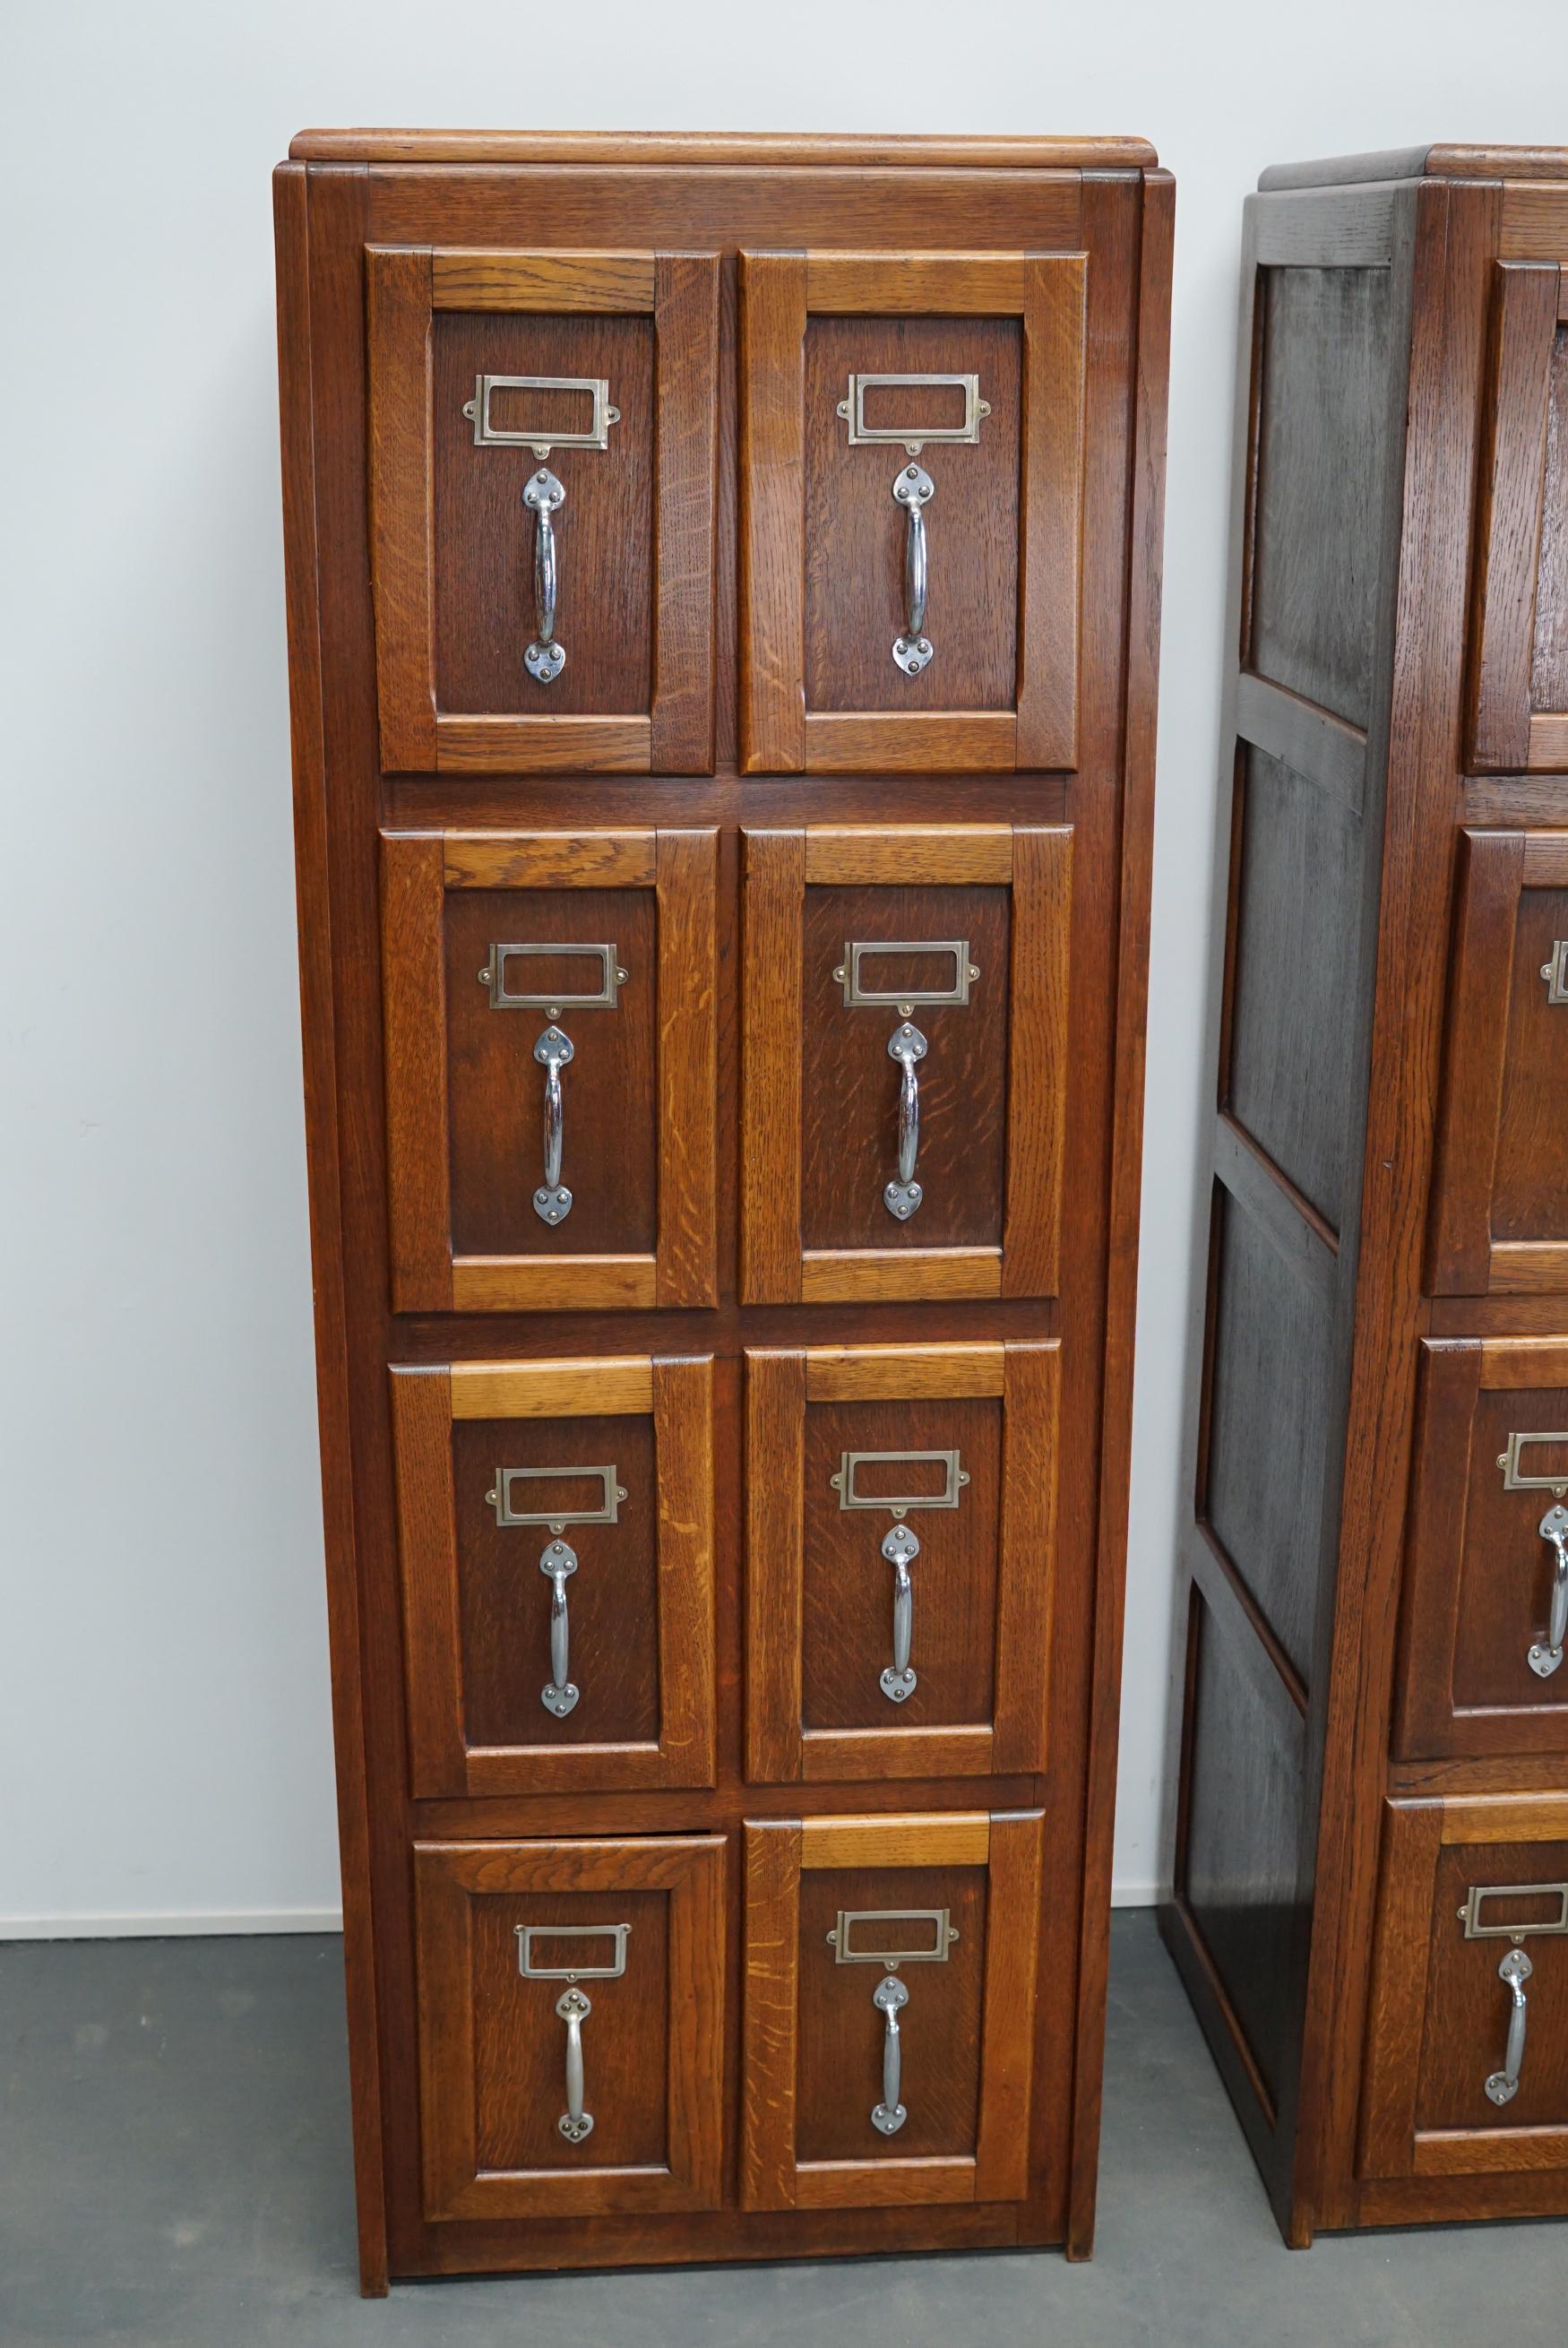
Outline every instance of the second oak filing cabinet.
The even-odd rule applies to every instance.
[[[970,2245],[1091,2244],[1098,2131],[1135,1265],[1172,186],[1138,140],[885,141],[326,132],[302,137],[276,178],[290,623],[313,1241],[363,2277]]]

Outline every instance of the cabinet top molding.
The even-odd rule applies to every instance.
[[[1469,180],[1568,180],[1568,147],[1517,147],[1441,143],[1279,165],[1264,170],[1256,185],[1265,191],[1385,181],[1425,177]]]
[[[856,168],[1143,170],[1157,166],[1157,152],[1149,142],[1135,137],[1006,136],[968,137],[836,134],[732,134],[656,132],[599,134],[553,130],[361,129],[309,129],[291,140],[290,160],[408,163],[649,165],[736,167],[841,166]]]

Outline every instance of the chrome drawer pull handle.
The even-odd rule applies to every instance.
[[[1510,1992],[1511,2001],[1507,2043],[1503,2068],[1486,2078],[1485,2094],[1494,2105],[1502,2106],[1511,2101],[1517,2093],[1526,2043],[1528,2000],[1523,1985],[1532,1974],[1532,1964],[1522,1948],[1513,1947],[1505,1953],[1499,1966],[1499,1976]]]
[[[579,1689],[569,1680],[569,1625],[566,1581],[578,1569],[578,1558],[569,1544],[557,1537],[547,1545],[539,1559],[539,1570],[552,1584],[550,1620],[550,1679],[541,1691],[541,1703],[555,1717],[565,1717],[579,1701]]]
[[[581,2030],[583,2022],[592,2011],[591,2001],[582,1990],[574,1986],[567,1990],[557,2002],[555,2011],[567,2025],[565,2072],[567,2109],[557,2120],[558,2130],[568,2142],[575,2145],[583,2141],[593,2130],[594,2116],[584,2108],[585,2088]]]
[[[558,594],[558,563],[552,516],[563,506],[566,491],[558,478],[543,466],[532,477],[523,493],[524,505],[535,515],[534,585],[536,610],[536,639],[525,649],[524,661],[528,673],[538,683],[546,686],[558,677],[566,664],[566,648],[554,639]]]
[[[559,1224],[571,1211],[572,1191],[560,1184],[564,1131],[564,1103],[559,1072],[576,1056],[572,1042],[558,1025],[552,1024],[540,1035],[533,1048],[533,1057],[542,1065],[546,1073],[543,1108],[544,1183],[533,1192],[534,1211],[549,1225]]]
[[[1568,1634],[1568,1511],[1559,1503],[1548,1510],[1537,1529],[1553,1550],[1553,1574],[1546,1641],[1532,1643],[1527,1652],[1531,1670],[1543,1679],[1554,1674],[1563,1663],[1565,1638]]]
[[[934,647],[924,633],[927,601],[927,539],[923,510],[934,495],[936,483],[923,467],[913,462],[901,469],[893,484],[893,499],[906,510],[907,520],[905,560],[906,628],[894,641],[891,654],[897,667],[908,676],[917,676],[933,658]]]
[[[879,1684],[885,1695],[897,1704],[904,1703],[918,1683],[910,1663],[912,1637],[912,1586],[908,1567],[919,1553],[920,1542],[910,1527],[897,1522],[882,1540],[880,1552],[894,1566],[895,1579],[892,1616],[892,1664],[881,1672]]]
[[[898,1064],[901,1070],[898,1098],[897,1178],[885,1185],[884,1201],[890,1214],[905,1221],[917,1210],[923,1199],[923,1188],[915,1179],[919,1137],[919,1099],[917,1065],[927,1055],[928,1047],[924,1035],[907,1020],[898,1025],[888,1041],[887,1055]]]
[[[885,2018],[882,2100],[872,2109],[872,2123],[883,2136],[891,2136],[903,2127],[908,2114],[901,2099],[901,2033],[898,2018],[899,2010],[907,2003],[909,1993],[904,1982],[890,1972],[878,1982],[873,1993],[873,2003]]]

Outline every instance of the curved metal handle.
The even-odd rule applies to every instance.
[[[524,505],[535,514],[534,588],[536,609],[536,637],[524,653],[525,666],[530,675],[540,685],[548,685],[561,673],[566,662],[565,648],[554,640],[558,588],[558,562],[552,516],[564,504],[565,491],[561,482],[546,468],[540,468],[532,477],[523,493]]]
[[[578,1559],[570,1545],[557,1537],[547,1545],[540,1556],[539,1570],[552,1584],[550,1617],[550,1679],[541,1691],[541,1704],[556,1717],[565,1717],[579,1703],[580,1690],[569,1680],[569,1623],[566,1585],[567,1578],[578,1570]]]
[[[1528,2003],[1523,1984],[1532,1974],[1532,1962],[1522,1948],[1512,1947],[1505,1953],[1499,1966],[1499,1976],[1510,1992],[1511,2002],[1507,2044],[1503,2069],[1490,2075],[1485,2083],[1485,2094],[1497,2106],[1508,2104],[1517,2093],[1526,2043]]]
[[[560,1181],[564,1135],[564,1101],[559,1072],[575,1058],[575,1049],[569,1036],[553,1023],[540,1035],[533,1048],[533,1057],[542,1065],[546,1073],[543,1108],[544,1183],[533,1192],[533,1206],[541,1220],[553,1226],[562,1221],[571,1210],[572,1193]]]
[[[898,1177],[885,1186],[884,1201],[889,1212],[903,1222],[919,1208],[924,1191],[915,1178],[919,1136],[919,1097],[917,1066],[927,1055],[928,1047],[924,1035],[907,1019],[895,1030],[887,1045],[888,1056],[898,1063],[901,1071],[898,1101],[897,1149]]]
[[[581,2025],[592,2010],[590,1999],[579,1987],[569,1987],[557,2002],[555,2011],[567,2026],[565,2073],[567,2109],[557,2120],[558,2130],[570,2144],[579,2144],[592,2132],[594,2116],[584,2109],[584,2070]]]
[[[884,2016],[883,2075],[883,2098],[871,2113],[872,2125],[886,2137],[894,2134],[904,2125],[908,2114],[901,2099],[901,2033],[897,2013],[908,2001],[908,1989],[895,1974],[888,1973],[877,1984],[873,1993],[873,2003]]]
[[[1568,1631],[1568,1509],[1556,1504],[1545,1514],[1538,1529],[1542,1538],[1549,1542],[1554,1552],[1553,1575],[1546,1641],[1532,1643],[1527,1653],[1531,1670],[1542,1679],[1553,1675],[1562,1664]]]
[[[920,1550],[919,1540],[908,1526],[897,1522],[881,1542],[881,1553],[894,1567],[895,1578],[892,1615],[893,1663],[879,1674],[882,1692],[896,1704],[905,1701],[918,1683],[910,1663],[912,1635],[912,1586],[908,1568]]]
[[[924,633],[927,613],[928,562],[927,532],[923,510],[935,493],[935,483],[921,465],[912,463],[901,469],[893,485],[893,497],[905,509],[907,519],[905,565],[906,629],[894,642],[893,655],[896,664],[908,676],[918,675],[933,656],[934,647]]]

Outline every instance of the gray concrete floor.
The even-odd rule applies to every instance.
[[[12,1944],[0,1949],[5,2065],[0,2137],[0,2343],[14,2348],[93,2342],[180,2348],[313,2348],[322,2343],[452,2348],[548,2341],[579,2348],[750,2348],[816,2341],[874,2348],[1213,2348],[1234,2340],[1272,2348],[1562,2347],[1568,2339],[1568,2224],[1542,2223],[1324,2239],[1307,2254],[1282,2248],[1240,2134],[1148,1915],[1115,1919],[1098,2256],[1091,2266],[1069,2268],[1057,2253],[1006,2254],[395,2286],[390,2302],[363,2303],[354,2288],[340,1945],[330,1937]]]

